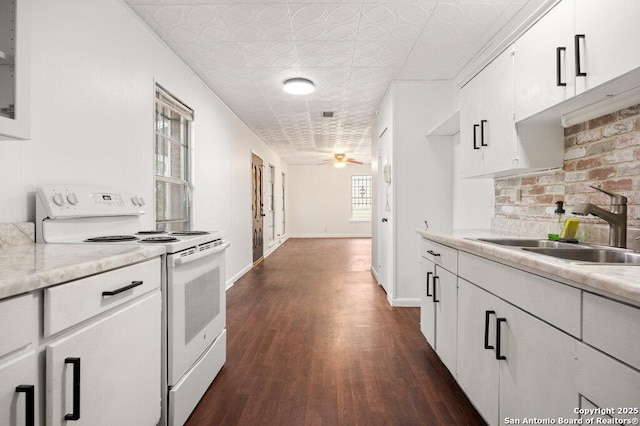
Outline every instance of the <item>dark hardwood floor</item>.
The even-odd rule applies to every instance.
[[[384,290],[377,284],[370,271],[371,239],[291,239],[234,284],[227,294],[227,321],[228,337],[227,362],[187,422],[189,426],[212,425],[485,425],[481,418],[419,332],[419,308],[393,308],[388,304]]]

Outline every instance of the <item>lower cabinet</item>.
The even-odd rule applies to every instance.
[[[4,362],[0,362],[0,425],[4,426],[17,425],[34,425],[36,417],[36,360],[35,351],[30,351],[18,356],[12,357]]]
[[[578,368],[577,389],[581,399],[580,407],[583,411],[583,417],[590,417],[588,408],[599,408],[595,416],[601,418],[613,418],[630,420],[640,418],[640,372],[583,343],[578,343]]]
[[[421,291],[421,329],[427,340],[449,371],[455,376],[456,372],[457,330],[458,303],[457,298],[457,276],[443,266],[457,265],[457,254],[455,250],[431,243],[428,254],[433,261],[421,256],[421,275],[424,286]]]
[[[160,318],[161,295],[158,290],[142,299],[62,338],[51,342],[46,347],[46,411],[47,425],[61,425],[71,421],[79,425],[154,425],[160,416],[160,380],[148,380],[159,376],[161,343]]]
[[[576,418],[575,408],[579,406],[579,398],[576,389],[577,367],[577,341],[529,314],[460,278],[458,290],[459,311],[458,326],[458,382],[490,425],[507,423],[507,419],[540,418]]]

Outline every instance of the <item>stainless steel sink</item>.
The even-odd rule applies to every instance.
[[[589,248],[586,246],[569,243],[554,241],[543,239],[510,238],[478,238],[477,241],[480,241],[504,246],[517,247],[554,248],[566,247],[567,248],[578,248],[576,249]]]
[[[523,248],[522,250],[568,260],[579,262],[585,262],[603,264],[615,264],[640,265],[640,253],[628,250],[620,249],[609,249],[597,247],[591,247],[587,246],[586,248]]]

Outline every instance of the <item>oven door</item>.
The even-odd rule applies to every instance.
[[[173,386],[180,378],[198,359],[224,329],[226,320],[225,263],[224,251],[228,244],[217,246],[198,247],[174,254],[167,255],[167,268],[168,352],[168,386]]]

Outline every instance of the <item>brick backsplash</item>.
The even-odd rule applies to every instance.
[[[568,217],[572,208],[577,202],[590,202],[604,208],[609,207],[610,201],[608,196],[591,188],[590,184],[628,197],[628,247],[640,248],[640,243],[634,240],[640,233],[640,104],[633,106],[565,129],[564,136],[565,151],[563,168],[546,172],[495,179],[495,215],[492,225],[493,229],[524,236],[545,236],[551,224],[557,220],[554,214],[556,201],[563,200]],[[579,218],[581,222],[579,236],[584,241],[592,243],[607,243],[609,227],[603,220],[591,216]]]

